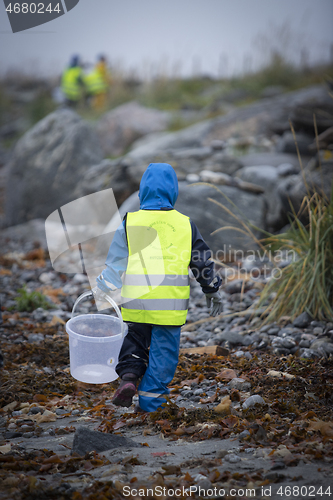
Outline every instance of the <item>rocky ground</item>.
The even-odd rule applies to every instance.
[[[265,324],[255,305],[259,292],[269,277],[267,265],[246,261],[234,263],[224,274],[223,286],[224,312],[218,319],[208,317],[205,301],[194,279],[191,288],[191,303],[187,324],[183,327],[181,343],[183,350],[175,377],[170,386],[170,400],[164,409],[149,415],[135,414],[133,408],[125,409],[114,407],[110,401],[118,382],[96,386],[81,383],[72,378],[70,372],[68,342],[65,325],[77,296],[89,288],[86,275],[66,275],[52,271],[38,221],[15,229],[2,231],[0,264],[2,319],[0,330],[4,366],[1,372],[0,455],[0,499],[70,499],[133,498],[147,495],[166,498],[174,496],[245,498],[328,498],[332,494],[333,428],[332,403],[333,367],[333,324],[314,321],[304,314],[292,322],[285,317],[280,324]],[[50,309],[38,308],[31,312],[18,311],[17,291],[25,285],[29,291],[39,290],[48,298]],[[229,356],[189,354],[186,349],[213,345],[228,347]],[[83,303],[80,312],[94,310],[94,304]],[[236,270],[240,267],[248,271],[238,278]]]
[[[118,122],[123,116],[123,151],[138,136],[144,135],[125,156],[114,159],[105,158],[94,130],[70,110],[59,110],[45,118],[19,140],[8,157],[0,153],[0,226],[5,227],[0,234],[1,361],[0,430],[0,499],[61,500],[152,497],[251,498],[330,498],[332,491],[333,431],[333,323],[316,321],[304,313],[295,319],[283,317],[278,324],[266,323],[264,308],[257,309],[259,294],[274,272],[288,264],[288,254],[276,260],[260,257],[252,238],[236,238],[233,230],[210,235],[219,227],[234,225],[236,221],[217,203],[224,202],[230,213],[236,205],[245,219],[262,230],[281,230],[288,221],[289,198],[298,206],[304,195],[304,174],[310,186],[330,192],[332,180],[332,101],[323,85],[266,98],[247,106],[234,107],[227,113],[174,133],[147,134],[162,117],[133,105],[120,108],[99,124],[110,145]],[[204,298],[195,280],[191,278],[191,300],[187,323],[182,329],[180,358],[167,406],[149,416],[113,406],[111,401],[118,382],[93,386],[76,381],[70,374],[68,337],[65,328],[77,296],[90,288],[86,275],[55,272],[50,262],[45,239],[45,217],[69,201],[112,187],[121,214],[137,208],[137,189],[143,172],[151,161],[170,161],[177,173],[181,190],[177,210],[190,214],[215,252],[223,251],[226,240],[232,250],[243,250],[241,259],[234,255],[216,268],[224,280],[221,289],[225,311],[217,318],[209,317]],[[31,292],[42,293],[46,298],[30,309]],[[80,304],[80,313],[96,310],[90,301]],[[304,172],[301,168],[290,123],[294,126]],[[315,113],[319,136],[315,140],[313,123]],[[246,250],[254,249],[257,258],[246,257]],[[191,186],[198,181],[209,182],[211,186]],[[146,128],[138,134],[137,124]],[[192,349],[207,351],[194,354]]]

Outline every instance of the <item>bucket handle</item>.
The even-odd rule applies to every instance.
[[[106,294],[105,298],[115,310],[119,320],[121,321],[121,330],[122,338],[124,335],[125,327],[120,310],[118,306],[114,300],[108,295]],[[80,295],[76,300],[73,307],[71,316],[73,319],[75,310],[80,301],[87,297],[94,296],[93,291],[89,290]]]

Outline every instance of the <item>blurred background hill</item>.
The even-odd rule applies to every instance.
[[[288,221],[289,198],[297,205],[302,195],[302,182],[298,184],[301,168],[290,126],[296,131],[299,149],[310,172],[326,161],[330,162],[332,117],[333,53],[333,4],[324,0],[319,5],[311,0],[277,1],[228,2],[211,0],[205,4],[199,0],[157,5],[150,0],[130,4],[131,10],[112,1],[101,0],[96,9],[82,0],[74,10],[44,26],[14,35],[9,32],[5,16],[0,21],[0,36],[7,44],[7,50],[1,54],[0,83],[0,214],[3,227],[47,216],[60,205],[103,188],[113,187],[119,207],[137,189],[143,171],[151,161],[167,161],[173,165],[180,181],[187,183],[204,180],[233,189],[233,200],[246,211],[248,207],[257,207],[251,220],[262,229],[281,230]],[[61,78],[74,54],[78,55],[84,78],[91,73],[99,55],[105,56],[110,78],[103,100],[96,107],[84,88],[81,98],[69,109],[61,89]],[[332,175],[327,166],[328,187]],[[325,133],[324,137],[316,142],[316,135]],[[219,212],[219,224],[225,224]]]
[[[95,110],[81,102],[76,111],[85,119],[94,122],[107,112],[123,104],[134,101],[145,107],[171,112],[166,129],[171,131],[178,130],[199,121],[225,114],[234,107],[244,106],[260,99],[272,97],[290,91],[325,82],[332,86],[333,74],[333,63],[329,62],[316,65],[299,67],[293,65],[277,52],[273,52],[269,63],[258,71],[227,78],[214,78],[208,75],[182,78],[175,78],[161,75],[151,80],[141,80],[112,70],[112,82],[105,109]],[[0,81],[0,138],[2,155],[8,152],[22,134],[40,120],[63,105],[59,100],[60,76],[48,78],[26,74],[15,71],[3,76]],[[5,156],[1,156],[0,160],[3,164]]]

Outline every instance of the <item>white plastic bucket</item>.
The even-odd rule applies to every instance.
[[[90,291],[81,295],[75,302],[72,313],[72,317],[66,324],[66,330],[69,336],[70,368],[71,375],[76,379],[82,382],[94,384],[101,384],[111,382],[118,378],[115,368],[118,362],[118,358],[124,337],[127,333],[127,326],[123,321],[118,307],[111,297],[107,297],[108,302],[113,306],[117,313],[118,318],[105,314],[85,314],[74,317],[74,312],[77,305],[83,298],[93,295]]]

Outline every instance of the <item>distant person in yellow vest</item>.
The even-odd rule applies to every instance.
[[[124,339],[116,371],[122,380],[112,400],[113,404],[125,407],[131,406],[138,380],[143,377],[138,387],[139,403],[137,411],[153,412],[166,401],[165,397],[169,392],[168,385],[173,378],[178,362],[181,327],[186,321],[190,293],[189,276],[189,267],[200,284],[213,317],[219,314],[223,311],[222,298],[218,291],[221,283],[221,278],[215,274],[210,250],[193,221],[173,208],[178,196],[178,182],[176,174],[171,165],[163,163],[151,163],[141,178],[139,194],[140,210],[136,212],[128,212],[116,232],[110,247],[106,263],[106,267],[97,279],[97,287],[93,289],[96,299],[103,300],[110,290],[121,289],[122,301],[122,315],[128,326],[128,333]]]
[[[83,71],[80,62],[79,56],[76,55],[72,57],[70,64],[63,73],[61,81],[61,89],[66,99],[66,104],[72,107],[76,107],[82,97],[84,93],[84,84]]]
[[[108,93],[111,83],[111,76],[108,70],[106,58],[102,55],[98,57],[98,61],[93,71],[86,75],[85,78],[86,91],[88,96],[91,100],[92,107],[98,111],[105,109],[107,102],[107,97]]]

